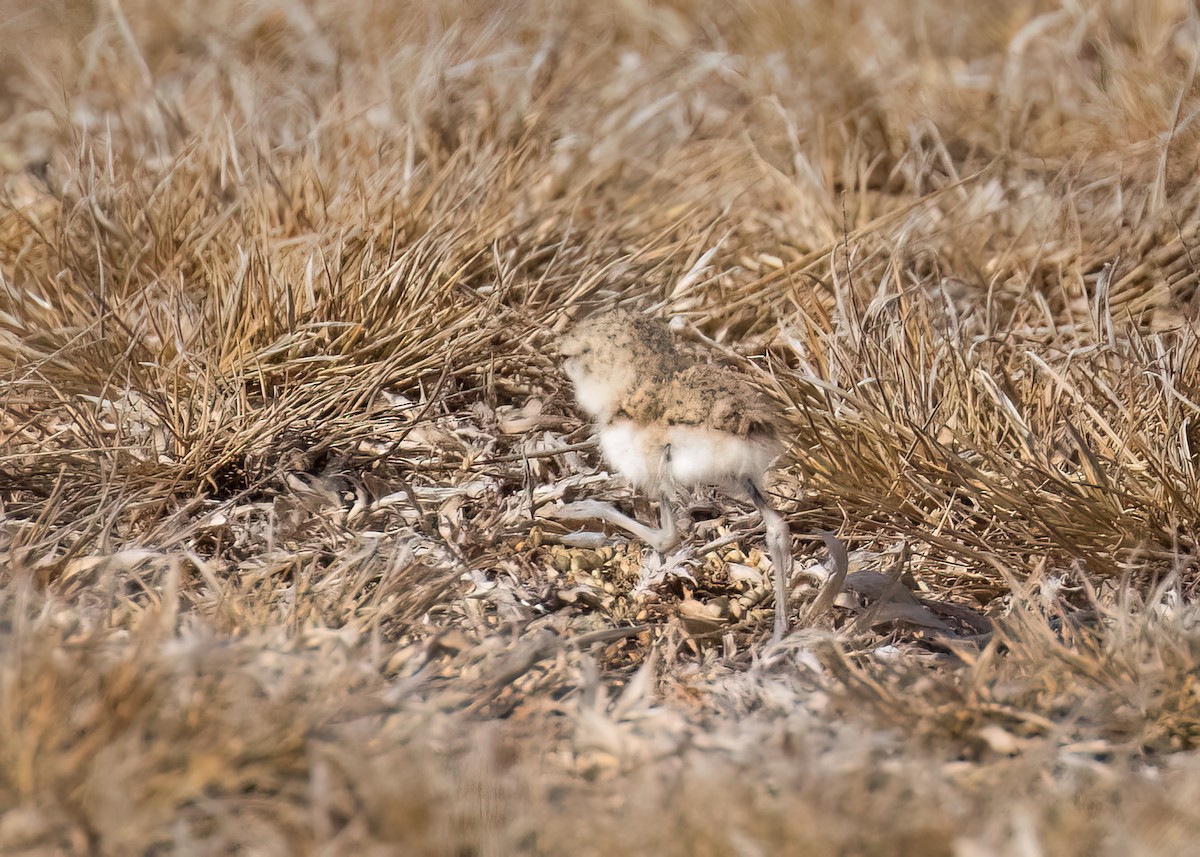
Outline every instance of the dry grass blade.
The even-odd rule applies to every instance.
[[[803,625],[811,626],[832,607],[837,597],[841,593],[849,572],[849,560],[846,547],[835,535],[822,529],[813,534],[820,538],[828,550],[833,570],[826,580],[817,596],[808,608],[803,620]]]

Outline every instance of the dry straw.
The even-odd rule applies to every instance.
[[[1178,854],[1194,847],[1198,830],[1196,576],[1200,373],[1197,333],[1197,16],[1186,2],[1021,3],[541,2],[526,4],[1,0],[0,64],[0,851],[15,853],[818,854]],[[769,648],[769,576],[751,511],[701,493],[689,504],[696,561],[674,570],[621,538],[591,539],[537,518],[542,505],[589,495],[631,507],[632,495],[603,474],[550,347],[574,316],[618,301],[672,318],[701,358],[733,366],[785,406],[790,446],[772,488],[797,538],[794,633]]]

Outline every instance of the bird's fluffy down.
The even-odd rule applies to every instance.
[[[606,461],[634,486],[655,494],[669,493],[674,486],[711,485],[740,488],[748,481],[760,486],[764,474],[781,450],[772,406],[744,377],[720,367],[700,364],[679,351],[666,325],[657,320],[623,311],[600,314],[579,324],[561,343],[565,372],[572,381],[581,408],[596,420],[602,453]]]

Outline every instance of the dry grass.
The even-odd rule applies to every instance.
[[[1200,854],[1198,561],[1200,404],[1198,14],[1185,2],[964,4],[851,2],[422,4],[281,0],[2,0],[0,75],[0,852],[18,854],[847,854]],[[753,376],[786,405],[795,440],[774,485],[795,532],[837,535],[797,539],[801,624],[779,650],[764,649],[771,616],[754,516],[719,497],[695,498],[691,543],[711,546],[683,575],[659,575],[637,544],[584,549],[536,510],[566,496],[631,497],[604,477],[555,365],[551,342],[572,317],[615,298],[683,320],[686,337]]]

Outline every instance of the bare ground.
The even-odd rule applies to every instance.
[[[7,854],[641,854],[1200,855],[1198,564],[1200,371],[1197,286],[1200,17],[1184,2],[958,4],[953,2],[402,3],[319,0],[1,0],[0,54],[0,852]],[[752,511],[713,492],[685,498],[690,555],[672,565],[617,536],[589,545],[541,513],[563,499],[602,497],[645,515],[642,501],[606,475],[556,367],[553,343],[572,318],[617,300],[672,319],[691,348],[744,372],[785,407],[792,442],[771,491],[798,537],[792,635],[770,647],[769,567]]]

